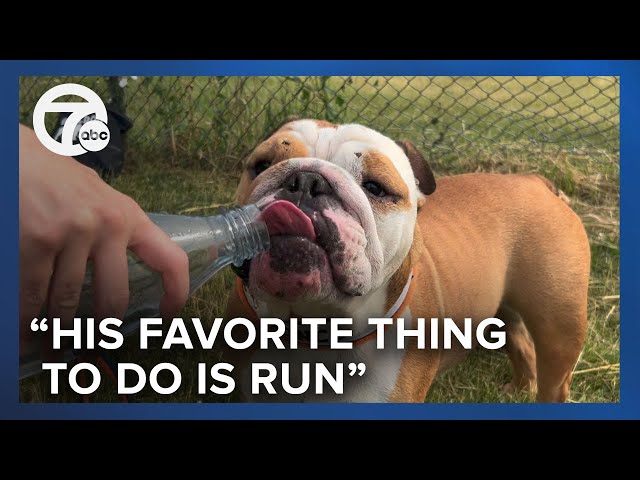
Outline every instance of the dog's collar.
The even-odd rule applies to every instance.
[[[398,298],[383,318],[393,318],[394,320],[405,311],[409,304],[414,290],[416,271],[411,270],[406,283]],[[254,321],[259,321],[259,317],[257,313],[257,305],[241,278],[236,277],[236,291],[241,301],[245,307],[250,313]],[[370,330],[351,340],[354,346],[371,341],[375,336],[378,327],[373,326]],[[319,329],[318,336],[318,345],[321,347],[329,347],[329,331]],[[298,333],[299,343],[304,344],[308,344],[309,338],[308,331],[303,330],[298,325]],[[386,329],[391,325],[386,325]]]

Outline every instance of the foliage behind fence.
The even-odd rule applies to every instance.
[[[127,140],[129,159],[145,158],[172,163],[233,168],[273,126],[289,115],[324,119],[338,123],[357,122],[375,128],[392,137],[412,139],[435,164],[446,165],[461,157],[500,153],[531,156],[551,149],[617,159],[619,152],[619,77],[320,77],[22,77],[20,81],[20,120],[30,125],[33,108],[39,97],[48,89],[60,83],[77,82],[94,89],[104,101],[134,121]]]

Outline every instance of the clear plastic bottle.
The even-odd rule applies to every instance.
[[[270,240],[266,225],[260,218],[260,209],[255,205],[249,205],[220,211],[215,216],[195,216],[149,213],[150,219],[158,226],[187,253],[189,260],[190,295],[218,273],[223,268],[231,264],[241,266],[243,262],[268,249],[270,245]],[[138,330],[140,317],[158,317],[160,300],[164,292],[160,274],[150,269],[138,258],[130,252],[128,256],[129,278],[129,306],[124,316],[120,330],[125,336]],[[93,317],[92,300],[91,264],[89,262],[76,317]],[[20,358],[20,379],[25,378],[41,371],[41,360],[38,354]],[[66,361],[72,357],[72,352],[68,351],[64,353]]]

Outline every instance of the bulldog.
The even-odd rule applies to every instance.
[[[225,318],[245,317],[259,323],[260,318],[352,318],[352,350],[321,348],[228,350],[223,354],[233,366],[243,401],[423,402],[435,377],[465,357],[469,350],[453,344],[451,349],[418,348],[415,337],[405,341],[405,348],[396,348],[397,321],[404,318],[405,328],[415,328],[416,319],[453,319],[458,323],[470,316],[475,323],[492,316],[505,322],[506,350],[512,366],[512,379],[505,389],[533,389],[539,402],[565,402],[568,397],[572,373],[584,343],[587,317],[587,293],[590,271],[590,246],[583,224],[550,181],[536,174],[496,174],[472,173],[436,178],[421,153],[408,141],[395,141],[374,130],[358,124],[335,125],[324,121],[305,119],[285,122],[247,156],[236,194],[237,204],[261,203],[271,238],[271,249],[239,267],[237,283],[229,296]],[[250,388],[250,365],[255,362],[291,365],[289,384],[299,385],[301,363],[365,363],[367,373],[346,378],[342,395],[310,392],[290,396],[280,391],[253,395]],[[376,349],[376,330],[367,319],[381,317],[397,319],[386,331],[384,349]]]

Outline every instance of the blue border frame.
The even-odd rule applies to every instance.
[[[4,234],[0,241],[0,262],[5,268],[0,281],[0,299],[5,308],[5,320],[0,338],[0,364],[7,367],[0,370],[0,418],[45,419],[640,419],[640,324],[634,317],[640,313],[640,296],[636,296],[640,282],[640,252],[634,246],[640,245],[640,227],[631,220],[640,217],[638,202],[640,189],[633,187],[640,179],[640,137],[634,129],[640,127],[640,62],[636,61],[393,61],[267,61],[122,61],[0,61],[0,150],[4,155],[0,168],[0,194],[4,207],[1,211]],[[18,400],[17,375],[18,370],[17,337],[18,294],[18,161],[17,135],[18,131],[18,77],[30,75],[125,75],[441,75],[620,75],[621,88],[621,182],[621,282],[621,402],[617,404],[571,404],[555,405],[533,404],[21,404]]]

